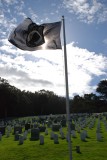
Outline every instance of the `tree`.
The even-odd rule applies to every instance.
[[[84,98],[83,96],[84,100],[85,107],[86,107],[88,112],[98,112],[99,110],[99,97],[95,95],[97,94],[95,94],[91,93],[89,94],[84,94]]]
[[[107,100],[107,80],[104,80],[100,81],[96,90],[96,92],[97,92],[102,96],[100,97],[104,100]]]
[[[71,110],[70,108],[71,112],[76,112],[77,113],[82,112],[86,112],[84,104],[84,100],[83,97],[79,96],[80,95],[75,95],[70,105],[72,106],[70,106]]]

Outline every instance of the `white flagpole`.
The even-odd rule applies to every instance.
[[[69,100],[69,96],[68,81],[68,75],[67,62],[67,58],[66,47],[66,43],[65,28],[65,23],[64,16],[62,16],[63,28],[63,34],[64,48],[64,57],[65,71],[65,77],[66,91],[66,109],[67,117],[68,131],[68,140],[69,154],[70,160],[72,160],[72,152],[71,139],[71,135],[70,120],[70,113]]]

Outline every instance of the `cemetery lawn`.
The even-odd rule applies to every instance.
[[[49,127],[48,130],[49,134],[47,135],[46,136],[44,132],[39,133],[42,135],[44,135],[44,145],[40,145],[40,141],[39,140],[35,141],[30,141],[30,134],[29,132],[27,139],[23,142],[25,143],[21,145],[20,146],[18,141],[14,141],[14,135],[11,133],[10,137],[7,138],[5,134],[4,136],[3,134],[2,139],[0,142],[0,160],[69,160],[69,156],[68,143],[66,140],[67,139],[61,139],[59,132],[54,132],[58,134],[59,138],[59,144],[54,144],[54,141],[50,139],[50,134],[51,130]],[[91,129],[90,130],[88,126],[84,129],[87,130],[88,135],[88,139],[87,137],[85,142],[80,139],[80,132],[79,134],[76,130],[76,138],[71,138],[72,142],[72,159],[75,160],[106,160],[107,158],[107,130],[106,130],[103,122],[101,120],[101,131],[102,137],[103,137],[101,141],[97,141],[96,136],[96,128],[98,123],[98,119],[97,118],[94,127]],[[76,146],[80,146],[80,153],[77,153],[76,150]],[[67,128],[65,127],[64,126],[63,130],[66,136],[67,130]]]

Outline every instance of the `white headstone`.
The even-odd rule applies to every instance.
[[[102,136],[101,133],[96,133],[97,135],[96,134],[97,138],[97,141],[101,141],[102,140]]]
[[[24,139],[23,135],[19,135],[19,142],[20,146],[22,143],[23,145]]]
[[[44,136],[42,135],[40,135],[40,145],[43,145],[44,143]]]
[[[23,133],[23,137],[25,141],[27,138],[27,134],[28,134],[27,130]]]
[[[0,132],[0,142],[2,139],[2,134]]]
[[[73,138],[76,138],[76,134],[75,130],[72,130],[71,133]]]
[[[10,137],[10,132],[8,130],[6,133],[6,138]]]
[[[65,139],[65,136],[63,131],[59,134],[61,135],[61,139]]]
[[[85,141],[86,136],[83,131],[82,133],[81,131],[80,136],[81,140],[84,141]]]
[[[83,132],[86,137],[87,138],[88,138],[88,134],[86,130],[83,131]]]
[[[59,144],[58,137],[58,135],[56,134],[54,134],[54,144]]]
[[[54,137],[54,133],[53,130],[50,134],[50,139],[52,139],[53,141]]]
[[[48,135],[48,129],[46,127],[45,131],[45,135]]]
[[[15,137],[15,141],[18,141],[19,139],[19,133],[20,132],[16,131],[15,135],[14,139]]]
[[[69,142],[69,137],[67,132],[66,137],[66,141]]]

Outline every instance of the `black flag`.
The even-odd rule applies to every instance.
[[[38,25],[31,20],[30,18],[26,18],[23,22],[16,27],[11,33],[8,39],[10,43],[11,43],[17,47],[23,50],[33,51],[37,50],[48,49],[61,49],[60,33],[61,27],[61,22],[47,23],[39,25]]]

